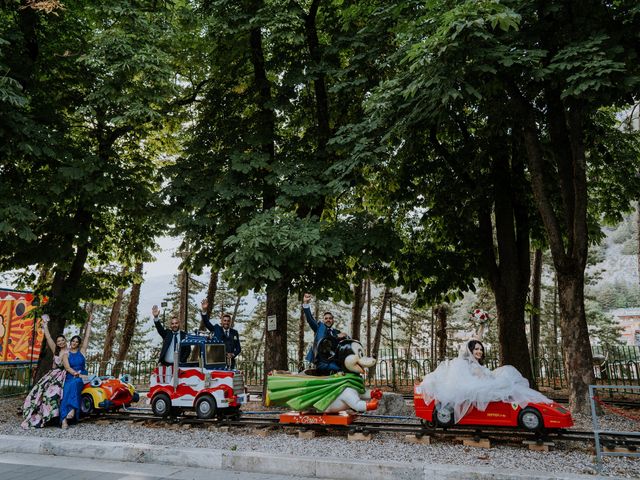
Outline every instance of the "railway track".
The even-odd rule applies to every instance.
[[[313,430],[324,433],[340,432],[345,433],[390,433],[412,435],[418,437],[429,436],[433,438],[470,438],[474,439],[489,438],[497,442],[511,444],[521,443],[526,440],[539,443],[550,442],[571,442],[594,443],[594,434],[590,431],[566,430],[542,433],[528,432],[507,427],[475,427],[457,426],[446,428],[428,428],[417,420],[408,418],[404,422],[394,421],[397,417],[378,416],[369,420],[364,414],[351,424],[347,426],[315,424],[279,424],[279,412],[243,412],[239,418],[227,417],[205,420],[190,414],[164,418],[153,415],[150,409],[136,409],[132,410],[90,416],[84,421],[109,420],[118,421],[122,420],[142,424],[158,424],[163,423],[182,426],[187,425],[198,428],[216,428],[224,427],[264,429]],[[610,448],[621,447],[636,451],[640,448],[640,437],[627,437],[621,434],[600,435],[603,446]]]

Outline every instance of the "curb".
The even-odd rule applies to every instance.
[[[589,475],[560,474],[514,470],[502,471],[486,467],[474,467],[438,464],[416,464],[386,461],[348,460],[306,457],[280,456],[259,452],[227,451],[203,448],[181,448],[137,443],[66,440],[47,438],[0,435],[0,452],[75,457],[124,462],[147,463],[256,473],[303,476],[313,478],[339,478],[343,480],[381,480],[385,479],[430,480],[570,480],[593,480],[600,477]],[[616,477],[605,477],[612,480]]]

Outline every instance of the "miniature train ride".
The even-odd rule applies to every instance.
[[[208,334],[194,333],[186,336],[180,343],[180,349],[188,349],[190,353],[185,363],[179,361],[180,355],[174,355],[175,361],[173,366],[158,366],[151,373],[149,397],[154,415],[164,417],[178,414],[184,409],[195,410],[197,417],[203,419],[225,416],[236,417],[240,415],[240,407],[248,401],[248,394],[245,387],[242,372],[229,368],[226,362],[226,355],[224,343],[214,336]]]
[[[286,407],[291,410],[279,416],[280,424],[334,425],[350,425],[359,414],[376,410],[383,393],[377,389],[370,390],[365,387],[363,376],[366,370],[375,366],[375,358],[367,357],[360,341],[345,338],[336,346],[332,359],[342,368],[341,372],[331,375],[320,375],[313,369],[298,373],[286,371],[273,371],[267,377],[265,405]],[[227,366],[225,345],[213,335],[196,333],[186,335],[179,347],[191,350],[186,361],[179,362],[180,355],[175,355],[176,360],[172,366],[158,366],[152,372],[148,397],[154,414],[161,417],[180,415],[185,410],[194,410],[199,419],[224,418],[239,418],[241,408],[249,399],[242,373]],[[415,386],[413,400],[415,414],[425,428],[448,428],[455,425],[485,427],[514,427],[537,433],[565,429],[574,425],[570,412],[556,402],[528,404],[525,408],[506,402],[491,402],[483,412],[473,407],[455,424],[452,410],[441,408],[433,401],[427,403]],[[117,379],[102,379],[99,385],[84,388],[83,394],[88,410],[99,408],[115,408],[132,402],[119,388],[109,387],[118,383]],[[118,391],[123,396],[115,400],[112,392]],[[134,387],[125,382],[130,387],[128,391],[134,396]],[[104,399],[95,392],[102,388]]]

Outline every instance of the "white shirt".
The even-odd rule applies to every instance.
[[[173,338],[170,345],[165,354],[165,355],[164,359],[166,363],[174,364],[174,352],[175,352],[177,348],[177,344],[179,343],[179,332],[172,332],[173,334]]]

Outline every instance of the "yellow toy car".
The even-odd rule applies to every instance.
[[[131,383],[130,375],[122,375],[119,379],[112,376],[104,376],[100,377],[93,375],[88,380],[81,393],[80,411],[82,415],[89,415],[94,412],[99,411],[113,411],[123,407],[129,406],[130,404],[139,400],[139,394],[135,391],[135,387]]]

